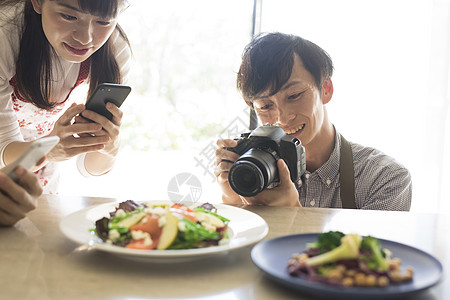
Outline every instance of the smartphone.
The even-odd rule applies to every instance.
[[[107,83],[103,83],[98,85],[91,97],[90,97],[86,103],[86,109],[96,112],[106,117],[111,120],[113,116],[106,108],[106,103],[111,102],[118,107],[120,107],[127,97],[131,91],[131,87],[126,85]]]
[[[51,137],[46,137],[33,141],[30,145],[20,157],[12,163],[6,166],[2,171],[6,173],[9,177],[15,181],[17,180],[14,171],[17,166],[21,166],[27,169],[30,169],[37,164],[42,157],[43,157],[57,145],[60,139],[56,136],[49,136]]]

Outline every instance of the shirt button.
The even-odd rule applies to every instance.
[[[305,175],[306,179],[309,179],[310,178],[310,174],[308,173]]]
[[[314,199],[310,201],[310,205],[313,206],[315,206],[315,199]]]
[[[326,182],[328,186],[331,184],[331,180],[329,179],[327,179]]]
[[[300,180],[298,180],[297,184],[299,185],[297,186],[302,186],[302,181]]]

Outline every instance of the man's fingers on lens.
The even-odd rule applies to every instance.
[[[216,164],[214,168],[214,174],[216,177],[221,173],[220,164]]]
[[[218,164],[217,163],[217,168],[220,173],[227,172],[227,173],[229,172],[231,168],[234,163],[229,161],[223,160]]]
[[[289,169],[283,159],[279,159],[277,162],[277,164],[279,171],[280,179],[281,183],[285,182],[286,181],[290,181],[290,174]]]
[[[235,147],[237,145],[237,141],[236,141],[232,139],[220,139],[216,141],[216,146],[217,144],[218,149],[230,147]]]

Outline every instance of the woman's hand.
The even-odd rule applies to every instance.
[[[123,113],[117,106],[110,102],[109,101],[106,105],[107,110],[110,111],[113,117],[111,121],[107,118],[101,115],[89,110],[84,110],[81,114],[82,117],[91,120],[96,123],[102,126],[101,132],[93,133],[95,136],[99,136],[108,137],[108,141],[104,144],[104,148],[103,148],[98,152],[112,157],[116,156],[119,150],[121,142],[119,134],[122,121]],[[81,117],[76,118],[76,123],[82,122]]]
[[[37,202],[37,198],[41,195],[43,191],[36,176],[34,174],[20,166],[14,170],[18,182],[15,182],[9,178],[6,174],[0,171],[0,226],[11,226],[21,219],[25,217],[28,212],[36,208]]]
[[[85,111],[85,106],[82,104],[72,104],[56,122],[50,136],[57,136],[60,138],[60,142],[48,153],[47,158],[48,161],[61,161],[69,159],[82,153],[93,152],[103,150],[107,144],[111,142],[111,138],[107,135],[103,133],[103,125],[98,123],[88,122],[74,122],[79,114]]]
[[[86,155],[83,162],[85,170],[90,174],[96,176],[103,175],[111,170],[115,162],[115,158],[118,153],[120,146],[120,129],[123,113],[117,106],[112,103],[107,103],[106,107],[111,113],[113,117],[111,120],[95,112],[89,110],[85,110],[80,114],[82,115],[75,118],[75,123],[84,123],[90,120],[101,126],[102,130],[90,134],[97,137],[104,137],[107,139],[102,148],[95,152],[91,152]],[[84,133],[79,137],[84,137],[88,134]]]

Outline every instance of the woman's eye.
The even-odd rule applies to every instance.
[[[62,17],[63,18],[67,20],[68,20],[72,21],[70,20],[74,20],[77,18],[75,17],[70,15],[64,14],[60,14]]]
[[[109,21],[97,21],[98,24],[103,26],[107,26],[111,24],[111,22]]]

